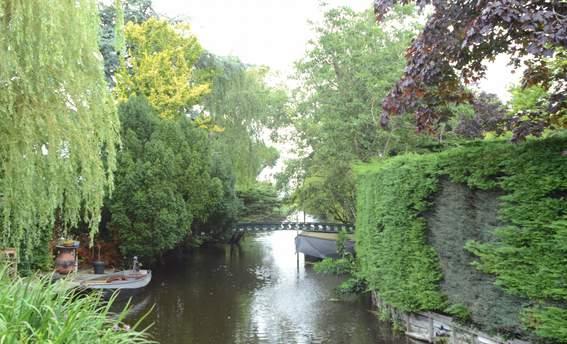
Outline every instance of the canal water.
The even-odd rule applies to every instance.
[[[164,344],[188,343],[193,344],[271,343],[296,344],[326,343],[331,344],[398,344],[407,343],[403,336],[393,334],[389,325],[378,321],[366,297],[356,297],[346,300],[337,300],[333,290],[343,278],[316,274],[309,265],[305,266],[303,255],[296,256],[294,242],[295,232],[279,231],[248,236],[239,246],[219,245],[195,249],[183,257],[176,258],[153,272],[153,281],[133,297],[132,309],[126,321],[133,323],[154,306],[144,323],[154,323],[149,331],[155,339]]]

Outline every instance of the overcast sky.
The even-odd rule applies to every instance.
[[[232,55],[240,57],[243,62],[266,65],[282,71],[290,70],[293,62],[303,56],[307,42],[311,36],[308,20],[321,20],[322,12],[316,0],[153,0],[153,7],[158,13],[173,17],[180,17],[188,20],[191,24],[194,31],[204,47],[216,54],[223,55]],[[332,6],[343,5],[348,5],[354,9],[361,10],[371,7],[371,1],[365,0],[327,0]]]
[[[319,0],[153,0],[153,7],[159,14],[187,20],[192,26],[194,31],[204,48],[218,55],[231,55],[239,57],[243,62],[259,65],[266,65],[279,72],[284,76],[292,72],[293,62],[303,57],[308,40],[314,36],[308,21],[319,21],[323,18]],[[489,67],[490,78],[480,83],[482,89],[499,95],[502,99],[507,100],[507,87],[517,80],[517,75],[512,75],[507,67],[505,58],[499,58],[497,62]],[[348,6],[356,10],[363,10],[371,7],[372,0],[325,0],[329,6]]]

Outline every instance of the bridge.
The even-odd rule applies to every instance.
[[[308,222],[282,222],[278,223],[238,223],[232,227],[232,236],[230,240],[231,243],[237,243],[246,232],[258,232],[282,230],[288,230],[325,233],[337,233],[343,230],[350,234],[354,233],[355,227],[353,224],[334,223]]]

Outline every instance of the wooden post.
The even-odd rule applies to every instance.
[[[435,336],[434,329],[434,321],[432,316],[430,314],[428,317],[429,322],[429,326],[428,330],[429,334],[429,339],[430,343],[434,343]]]

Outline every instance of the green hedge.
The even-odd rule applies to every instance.
[[[500,198],[499,218],[503,225],[494,230],[495,242],[468,242],[465,249],[478,256],[477,269],[496,276],[496,284],[509,294],[528,298],[533,306],[521,313],[523,324],[539,336],[562,342],[567,342],[567,253],[567,158],[563,153],[567,148],[567,136],[559,136],[515,145],[500,141],[481,142],[429,155],[406,155],[357,167],[357,251],[363,276],[367,279],[371,289],[378,291],[385,302],[406,311],[429,310],[444,310],[449,305],[439,286],[443,277],[436,251],[426,242],[427,228],[425,213],[432,208],[431,200],[438,189],[441,177],[448,177],[452,182],[465,184],[472,189],[497,190],[504,194]]]

